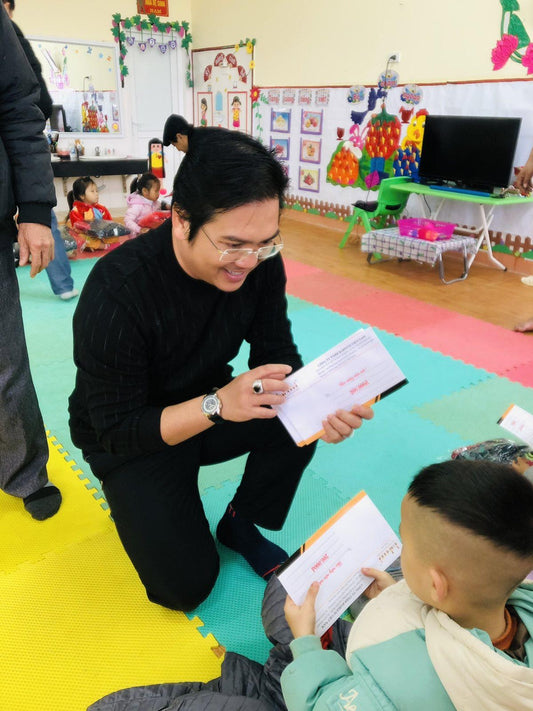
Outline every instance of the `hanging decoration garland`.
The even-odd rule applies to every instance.
[[[124,77],[130,74],[124,60],[129,49],[136,41],[131,31],[141,32],[141,40],[138,44],[140,50],[144,52],[148,48],[154,48],[158,46],[160,52],[164,55],[168,49],[172,50],[177,48],[179,42],[175,38],[174,32],[179,38],[180,46],[186,50],[188,57],[188,67],[186,73],[186,80],[189,87],[193,86],[191,67],[190,46],[192,42],[192,36],[189,31],[189,22],[162,22],[158,16],[151,14],[146,18],[142,19],[140,14],[127,18],[123,18],[120,13],[115,13],[112,17],[111,33],[119,47],[119,63],[122,88],[124,84]],[[159,46],[153,33],[159,33],[161,40]],[[151,36],[145,41],[142,33],[146,30]],[[171,39],[164,41],[169,34]],[[126,35],[126,30],[130,31],[130,35]]]
[[[524,66],[527,70],[528,75],[533,73],[533,45],[521,19],[518,14],[520,7],[518,0],[499,0],[502,7],[502,16],[500,26],[500,39],[491,52],[491,60],[495,71],[501,69],[509,59]]]

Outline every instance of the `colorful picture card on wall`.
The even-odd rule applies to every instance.
[[[247,110],[248,104],[248,97],[247,92],[231,91],[227,91],[228,117],[228,126],[230,129],[246,131],[248,124]]]
[[[316,111],[301,110],[301,133],[312,134],[322,134],[323,113],[322,110]]]
[[[290,128],[291,114],[290,110],[280,111],[271,109],[271,131],[290,133]]]
[[[287,160],[289,158],[290,140],[289,138],[283,138],[271,137],[270,142],[270,146],[272,150],[274,150],[278,159],[283,159]]]
[[[319,176],[320,172],[319,169],[313,169],[305,167],[300,166],[299,171],[299,183],[298,185],[300,190],[310,191],[315,192],[319,192]]]
[[[276,105],[280,103],[280,89],[268,89],[267,92],[267,100],[268,104],[272,104]]]
[[[196,113],[198,125],[203,126],[213,126],[213,96],[212,92],[197,92],[197,113]]]
[[[313,94],[311,89],[301,88],[303,89],[299,89],[298,96],[298,103],[301,105],[310,106],[312,102],[312,98]]]
[[[301,138],[300,155],[300,160],[303,162],[320,163],[321,153],[321,140],[302,139]]]
[[[320,89],[316,89],[315,100],[316,105],[328,105],[329,103],[330,94],[329,89],[325,88]]]
[[[289,105],[294,105],[296,100],[296,90],[293,88],[287,88],[283,89],[282,96],[282,104]]]

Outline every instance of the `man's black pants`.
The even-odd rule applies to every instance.
[[[295,445],[278,418],[240,423],[224,422],[178,445],[125,462],[123,457],[94,453],[85,456],[93,472],[101,481],[120,538],[146,589],[149,599],[167,607],[187,611],[193,609],[209,595],[219,573],[219,559],[214,539],[211,535],[198,490],[198,467],[230,460],[249,452],[244,473],[232,502],[234,508],[240,516],[260,526],[273,530],[282,528],[302,474],[314,454],[315,444],[299,448]]]

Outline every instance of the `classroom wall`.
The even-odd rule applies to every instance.
[[[247,37],[256,38],[254,82],[260,86],[307,86],[375,84],[379,72],[384,70],[387,57],[394,52],[401,51],[401,63],[396,67],[402,82],[432,82],[486,79],[527,76],[525,68],[512,62],[498,72],[492,70],[491,51],[500,36],[501,0],[353,0],[336,0],[328,4],[320,0],[269,0],[263,3],[256,0],[191,0],[194,48],[226,45]],[[533,2],[521,2],[519,16],[529,33],[533,36]]]
[[[169,0],[170,19],[191,21],[194,49],[229,44],[250,37],[256,38],[254,83],[261,86],[308,86],[374,84],[390,53],[400,51],[402,60],[396,67],[402,83],[517,78],[527,77],[525,68],[511,61],[498,72],[493,71],[490,54],[500,36],[501,0],[371,0],[339,0],[327,5],[321,0],[270,0],[264,3],[257,0]],[[108,41],[112,40],[110,31],[111,15],[116,12],[129,16],[136,14],[136,0],[92,0],[90,18],[84,11],[80,17],[80,3],[49,0],[44,11],[42,0],[17,0],[15,19],[26,34]],[[522,2],[518,15],[533,37],[533,3]]]
[[[25,34],[32,35],[91,40],[97,42],[113,42],[111,31],[112,15],[118,12],[124,17],[130,17],[137,14],[136,0],[91,0],[90,4],[76,0],[69,2],[58,0],[16,0],[15,20]],[[172,20],[191,21],[191,0],[169,0],[169,18],[160,18],[165,21]]]
[[[137,14],[136,0],[92,0],[90,7],[90,18],[86,13],[88,6],[78,0],[68,3],[57,0],[48,0],[44,6],[42,0],[16,0],[15,21],[21,28],[25,35],[88,42],[103,42],[115,45],[111,31],[112,15],[118,12],[125,18]],[[147,154],[147,141],[154,136],[161,135],[164,121],[170,112],[167,108],[167,94],[173,93],[174,111],[185,114],[189,113],[186,94],[191,90],[185,88],[186,52],[180,50],[185,57],[180,57],[180,72],[171,90],[151,103],[155,109],[160,108],[160,114],[152,130],[143,132],[138,124],[138,116],[135,109],[136,103],[135,90],[141,90],[142,81],[135,82],[131,75],[126,78],[123,89],[119,89],[121,112],[121,135],[94,133],[83,133],[82,138],[86,157],[93,157],[98,150],[100,155],[108,155],[142,157]],[[101,200],[111,211],[113,216],[123,214],[126,205],[122,182],[120,176],[108,176],[97,182],[102,189]],[[169,16],[162,21],[191,21],[191,0],[169,0]],[[67,214],[68,208],[62,182],[56,178],[57,213],[61,219]],[[169,190],[177,165],[177,151],[166,151],[165,159],[167,166],[168,181],[165,187]],[[69,150],[75,137],[67,133],[61,135],[58,147]],[[130,70],[134,65],[138,50],[126,59]],[[73,179],[68,179],[66,189],[70,189]],[[151,84],[157,86],[157,80]]]

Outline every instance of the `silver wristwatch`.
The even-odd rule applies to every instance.
[[[220,423],[224,421],[221,415],[222,404],[217,394],[216,395],[218,388],[213,388],[203,399],[201,405],[201,409],[204,415],[211,421],[215,423]]]

